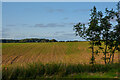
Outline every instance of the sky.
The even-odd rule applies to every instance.
[[[73,26],[79,22],[87,24],[90,17],[90,9],[92,9],[94,5],[95,7],[96,5],[97,10],[104,12],[104,8],[113,9],[111,8],[116,9],[116,2],[3,2],[2,5],[2,38],[7,39],[16,39],[35,38],[43,38],[50,39],[63,40],[78,40],[83,41],[83,39],[78,36],[75,36],[75,31],[73,30]]]
[[[1,0],[4,2],[118,2],[120,0]]]

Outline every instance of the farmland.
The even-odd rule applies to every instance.
[[[87,47],[89,47],[89,43],[87,42],[53,42],[49,43],[3,43],[2,46],[2,57],[3,73],[4,77],[6,73],[5,71],[7,66],[7,69],[15,69],[15,71],[21,72],[23,70],[23,72],[27,70],[30,75],[33,75],[28,71],[34,70],[32,71],[36,73],[36,68],[40,68],[41,69],[40,72],[42,76],[43,75],[47,74],[51,76],[52,75],[57,74],[57,72],[62,76],[67,74],[68,77],[72,76],[70,74],[76,73],[78,74],[73,75],[73,77],[78,77],[82,74],[79,74],[79,72],[91,72],[95,70],[95,72],[102,72],[112,70],[113,67],[116,70],[113,70],[115,76],[110,76],[109,74],[105,73],[106,74],[111,77],[116,77],[116,74],[117,64],[113,65],[112,67],[110,66],[104,66],[104,61],[101,59],[103,55],[102,56],[102,52],[99,56],[97,54],[96,57],[96,67],[92,68],[89,64],[91,56],[91,50]],[[115,63],[118,63],[118,53],[116,52],[114,60]],[[89,73],[85,73],[82,75],[89,75]],[[42,73],[41,71],[45,71],[44,70],[48,72]],[[25,68],[25,69],[21,69],[22,67],[23,65]],[[98,76],[98,74],[102,74],[103,73],[99,73],[95,75]],[[39,67],[43,66],[44,68],[44,69]],[[27,73],[24,74],[29,77]],[[50,72],[53,71],[56,70],[58,70],[54,72]],[[64,72],[64,68],[65,70],[67,72]],[[37,65],[37,67],[33,66],[36,65]],[[57,69],[60,68],[60,70]],[[102,67],[97,67],[100,66]],[[79,70],[77,69],[80,68]],[[8,73],[10,72],[9,70]],[[61,72],[63,71],[64,73]],[[14,74],[13,76],[15,76]],[[21,67],[18,67],[19,66]],[[91,69],[88,69],[89,68]],[[107,68],[109,69],[106,69]],[[49,71],[50,70],[52,71]],[[110,73],[111,75],[111,72]]]
[[[89,64],[89,61],[91,56],[90,49],[87,47],[89,47],[88,42],[65,42],[67,43],[63,42],[59,42],[55,43],[3,43],[2,46],[2,61],[3,65],[15,64],[18,63],[16,64],[20,63],[19,64],[35,62],[40,62],[45,64],[46,63],[71,63],[76,64],[80,63],[85,64]],[[102,56],[100,55],[98,56],[96,56],[96,63],[105,63],[101,59]],[[117,53],[115,56],[115,62],[117,62],[118,58]]]

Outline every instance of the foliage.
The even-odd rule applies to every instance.
[[[100,11],[97,12],[95,5],[91,11],[91,15],[90,15],[91,17],[89,21],[89,25],[88,26],[84,26],[86,25],[84,24],[79,23],[74,26],[74,31],[75,29],[76,35],[77,35],[81,37],[86,40],[90,41],[90,46],[91,44],[90,48],[92,49],[92,53],[91,62],[93,65],[95,61],[95,55],[94,57],[95,53],[94,55],[95,52],[97,54],[101,52],[105,55],[104,56],[102,59],[103,59],[105,63],[106,64],[111,62],[111,56],[112,58],[112,62],[113,64],[114,56],[115,52],[120,50],[119,48],[120,42],[120,5],[118,2],[118,10],[116,13],[113,9],[109,10],[106,7],[105,12],[104,16],[103,13]],[[114,26],[111,21],[111,19],[115,19],[113,18],[117,18],[116,21],[118,24]],[[98,49],[96,50],[94,50],[95,45],[96,46],[98,46]]]

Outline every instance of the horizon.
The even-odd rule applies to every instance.
[[[84,23],[87,25],[89,19],[90,11],[95,5],[98,11],[101,10],[103,13],[105,8],[112,9],[112,7],[115,11],[117,2],[98,2],[100,3],[94,2],[72,2],[74,3],[66,2],[37,2],[39,3],[33,2],[35,3],[27,2],[14,2],[6,3],[8,2],[3,2],[2,5],[2,15],[3,13],[2,19],[3,23],[2,30],[2,38],[5,39],[23,39],[28,38],[51,39],[55,39],[59,41],[65,41],[69,40],[74,41],[72,40],[84,41],[83,39],[78,36],[75,36],[75,31],[73,31],[73,25],[80,22]],[[115,21],[113,20],[112,22],[114,23]]]
[[[24,39],[45,39],[45,40],[52,40],[52,39],[47,39],[48,38],[0,39],[0,40],[24,40]],[[57,40],[55,39],[57,41],[59,42],[59,41],[65,41],[66,42],[66,41],[81,41],[81,40]],[[83,40],[83,42],[87,40]],[[53,39],[54,39],[54,38]]]

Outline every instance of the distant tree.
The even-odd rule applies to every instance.
[[[66,42],[64,41],[58,41],[61,42]]]
[[[57,40],[53,39],[51,40],[49,41],[51,42],[57,42]]]
[[[29,38],[31,39],[27,39],[15,40],[6,39],[2,39],[2,43],[25,43],[38,42],[57,42],[57,40],[53,39],[52,40],[46,39],[41,39],[33,38]]]

